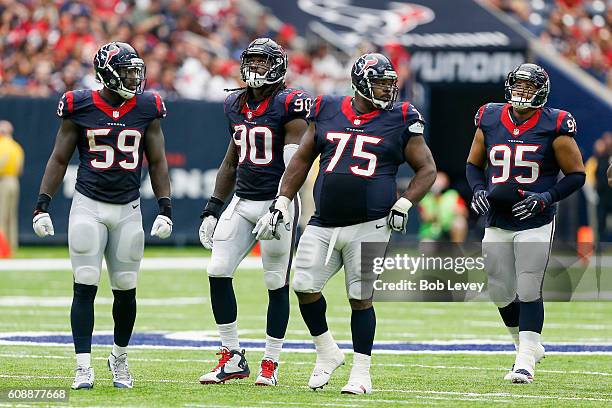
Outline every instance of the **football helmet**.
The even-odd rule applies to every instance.
[[[144,62],[139,56],[135,49],[129,44],[121,42],[112,42],[102,46],[97,52],[93,61],[96,77],[105,87],[118,94],[125,99],[130,99],[137,94],[141,94],[144,90],[146,78],[146,68]]]
[[[283,48],[270,38],[258,38],[251,42],[247,48],[242,52],[241,57],[240,71],[242,80],[251,88],[258,88],[265,85],[275,84],[283,80],[287,72],[288,62],[287,54]],[[262,74],[261,70],[262,68],[266,70]]]
[[[399,91],[397,84],[397,74],[390,60],[384,55],[377,53],[368,53],[359,57],[353,65],[351,75],[352,89],[366,99],[370,101],[378,108],[388,110],[392,109],[393,105],[397,99]],[[382,89],[386,98],[375,97],[375,88]]]
[[[513,105],[512,106],[518,110],[522,110],[530,108],[538,108],[544,106],[550,91],[550,83],[549,76],[543,68],[535,64],[529,63],[525,63],[520,65],[508,74],[505,83],[505,100]],[[536,88],[533,91],[523,86],[521,80],[526,81],[532,84]]]

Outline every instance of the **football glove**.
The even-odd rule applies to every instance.
[[[273,238],[280,239],[280,234],[278,230],[279,224],[284,223],[285,229],[290,232],[292,220],[289,211],[289,205],[291,201],[289,198],[282,196],[278,196],[273,202],[270,208],[270,211],[260,218],[252,232],[252,233],[256,234],[256,240],[270,240]]]
[[[159,214],[156,218],[153,224],[150,235],[152,236],[156,236],[162,239],[166,239],[171,235],[173,223],[169,217]]]
[[[393,230],[399,232],[405,233],[405,229],[408,219],[408,210],[412,207],[412,203],[407,199],[401,196],[396,202],[392,208],[388,217],[388,226]]]
[[[520,220],[528,219],[542,212],[552,204],[552,198],[549,192],[538,193],[521,190],[519,188],[518,192],[520,196],[525,198],[523,200],[515,204],[512,208],[512,214]]]
[[[33,227],[34,231],[37,236],[42,238],[48,236],[54,236],[54,228],[49,214],[45,212],[41,213],[37,213],[33,218]]]
[[[218,219],[211,215],[204,218],[199,229],[199,238],[202,245],[207,249],[212,249],[213,243],[213,234],[218,221]]]
[[[485,215],[490,209],[490,204],[487,198],[487,192],[484,190],[477,190],[473,195],[471,203],[471,207],[474,212],[480,215]]]
[[[208,249],[212,249],[213,243],[213,234],[222,211],[224,203],[223,201],[213,196],[211,196],[204,209],[200,217],[202,221],[199,231],[199,236],[201,244]]]

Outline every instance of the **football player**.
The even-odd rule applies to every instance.
[[[365,242],[387,243],[392,231],[404,231],[410,208],[423,198],[436,178],[436,166],[423,136],[424,120],[414,106],[407,102],[396,102],[398,92],[396,71],[387,57],[377,53],[369,53],[358,58],[352,67],[351,80],[355,96],[318,96],[313,108],[312,122],[296,154],[284,174],[279,195],[270,211],[258,224],[259,238],[270,239],[291,228],[290,203],[303,183],[314,160],[320,155],[320,167],[314,189],[316,211],[301,237],[296,254],[296,269],[292,284],[298,296],[301,314],[312,336],[316,349],[316,362],[308,383],[310,388],[317,389],[327,384],[333,371],[344,363],[344,356],[329,331],[326,320],[326,301],[321,292],[328,280],[344,266],[347,295],[352,309],[351,326],[354,355],[350,378],[341,393],[364,394],[373,391],[369,372],[376,320],[372,303],[374,274],[361,268],[361,244]],[[416,173],[403,195],[398,199],[396,181],[397,168],[406,161]]]
[[[94,384],[94,371],[91,365],[91,345],[94,322],[94,303],[101,272],[102,257],[106,259],[113,296],[114,342],[107,364],[112,373],[114,386],[120,388],[133,388],[133,379],[128,369],[127,350],[136,315],[136,290],[137,276],[144,249],[144,238],[139,195],[143,154],[147,157],[152,186],[159,203],[159,212],[150,234],[162,238],[168,238],[172,232],[170,188],[163,133],[159,122],[167,113],[159,95],[143,91],[145,84],[145,63],[128,43],[112,42],[100,47],[94,58],[94,66],[97,79],[104,85],[102,91],[78,90],[66,92],[60,99],[57,114],[62,119],[55,143],[42,180],[33,220],[34,231],[40,237],[54,235],[54,229],[49,212],[50,200],[61,184],[71,157],[76,147],[79,153],[79,164],[75,191],[69,218],[68,237],[73,274],[73,300],[71,310],[71,322],[77,365],[73,389],[92,388]]]
[[[231,138],[225,157],[219,168],[214,191],[201,216],[203,220],[199,232],[202,245],[213,250],[207,272],[209,277],[211,304],[221,341],[220,358],[218,364],[209,372],[200,377],[201,384],[217,384],[233,378],[246,378],[251,374],[239,342],[237,328],[237,307],[233,287],[233,275],[242,260],[251,250],[258,240],[252,231],[258,219],[267,212],[278,191],[279,182],[287,164],[296,151],[307,126],[307,119],[312,101],[307,93],[285,87],[284,79],[287,69],[287,56],[283,48],[271,39],[259,38],[250,43],[241,56],[240,74],[247,87],[229,94],[225,102],[225,113],[228,119]],[[255,384],[266,386],[277,386],[279,358],[289,318],[289,295],[288,280],[296,232],[282,231],[277,240],[261,242],[264,281],[268,291],[268,301],[265,351]],[[299,217],[298,198],[291,207],[291,214]],[[236,190],[226,209],[221,210],[235,186]]]
[[[555,203],[569,196],[585,183],[585,171],[581,155],[575,140],[577,129],[575,120],[569,112],[544,106],[550,91],[550,82],[547,73],[538,65],[527,63],[519,66],[509,73],[505,82],[505,103],[488,103],[478,110],[475,119],[476,130],[466,166],[466,175],[473,192],[472,209],[477,213],[488,217],[482,247],[488,278],[489,293],[514,341],[517,353],[513,368],[505,378],[516,383],[529,383],[533,381],[535,364],[545,355],[540,339],[544,317],[542,286],[554,232]],[[560,169],[565,176],[557,181]]]

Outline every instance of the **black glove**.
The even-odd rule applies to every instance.
[[[551,194],[547,192],[539,193],[531,192],[522,190],[518,190],[519,195],[526,198],[515,204],[512,208],[513,215],[521,220],[530,218],[542,212],[552,204],[552,199]]]
[[[473,195],[471,203],[471,207],[473,211],[480,215],[484,215],[490,210],[490,206],[489,202],[487,198],[487,192],[484,190],[477,190]]]

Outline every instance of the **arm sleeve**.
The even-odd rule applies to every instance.
[[[471,188],[473,193],[479,190],[486,190],[487,186],[487,183],[484,169],[481,168],[473,164],[468,162],[466,165],[466,177]]]

